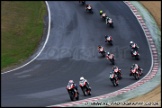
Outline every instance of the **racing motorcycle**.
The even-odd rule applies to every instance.
[[[110,43],[108,44],[113,45],[112,36],[105,37],[106,41],[104,42]]]
[[[139,60],[139,57],[140,55],[138,51],[132,49],[131,53],[132,57],[133,57],[137,60]]]
[[[88,10],[89,13],[93,13],[93,11],[92,6],[87,6],[85,7],[86,13]]]
[[[122,79],[121,69],[115,69],[113,70],[114,72],[117,76],[119,80]]]
[[[73,102],[74,99],[79,100],[79,93],[75,88],[73,84],[68,84],[66,88],[70,97],[70,98]]]
[[[110,56],[110,58],[107,54],[106,57],[113,65],[115,65],[115,61],[114,56]]]
[[[131,68],[130,73],[131,71],[130,76],[132,76],[133,75],[136,80],[138,80],[141,74],[140,75],[140,71],[139,73],[136,68]]]
[[[81,5],[85,5],[86,3],[86,1],[80,1],[78,2],[83,4]]]
[[[106,54],[106,51],[104,51],[104,48],[97,49],[99,50],[99,54],[100,52],[104,58]]]
[[[111,72],[110,71],[110,76],[109,77],[113,85],[114,86],[118,86],[119,82],[118,78],[117,78],[116,74],[115,74]]]
[[[114,28],[113,21],[111,18],[107,21],[106,22],[107,26],[109,23],[109,27],[110,27]]]
[[[79,85],[82,90],[82,91],[84,95],[84,96],[91,95],[91,88],[87,86],[86,82],[87,83],[88,82],[82,81],[78,82],[81,83]]]

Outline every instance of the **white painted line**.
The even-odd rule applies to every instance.
[[[47,37],[43,46],[39,53],[30,61],[27,63],[21,66],[11,70],[1,73],[2,74],[8,73],[19,69],[24,67],[25,66],[26,66],[32,62],[41,54],[45,47],[48,41],[51,27],[51,14],[48,3],[46,2],[48,1],[45,1],[46,5],[47,5],[49,18],[48,27],[48,32]]]

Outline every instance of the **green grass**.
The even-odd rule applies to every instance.
[[[11,66],[22,63],[24,61],[29,57],[31,56],[38,46],[40,41],[43,34],[43,18],[46,12],[46,7],[45,2],[41,1],[2,1],[1,8],[1,70],[10,66]]]

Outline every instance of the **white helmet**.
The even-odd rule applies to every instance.
[[[84,80],[84,77],[80,77],[80,80]]]
[[[132,42],[134,41],[130,41],[130,44],[134,43]]]
[[[69,80],[69,83],[74,83],[74,81],[73,80]]]

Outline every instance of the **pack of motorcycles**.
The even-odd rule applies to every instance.
[[[121,69],[117,69],[119,70],[116,72],[110,72],[110,77],[109,75],[110,80],[115,87],[118,86],[119,82],[119,80],[123,79],[122,78]],[[66,89],[67,89],[69,95],[71,100],[73,101],[74,99],[79,100],[79,94],[78,90],[76,90],[74,86],[71,85],[67,85]],[[84,81],[81,85],[81,82],[79,85],[84,95],[84,96],[91,95],[91,87],[87,87]],[[140,73],[137,69],[133,68],[132,68],[131,67],[130,72],[135,79],[138,80],[139,78],[142,74],[141,74],[143,69],[142,68]],[[131,56],[138,60],[139,60],[139,59],[140,53],[139,55],[138,48],[140,47],[131,47]],[[110,37],[105,37],[106,41],[104,41],[111,45],[113,45],[113,43],[112,36],[108,36]],[[94,13],[93,12],[92,6],[88,5],[90,6],[86,6],[85,10],[90,13]],[[110,17],[110,20],[105,22],[107,23],[105,24],[109,24],[109,26],[113,28],[114,27],[112,19]],[[106,20],[106,16],[107,18],[105,11],[104,13],[100,15],[103,20]],[[109,59],[112,64],[115,65],[115,59],[114,57],[111,59]],[[103,48],[103,51],[101,51],[102,56],[106,56],[106,52]],[[86,5],[86,1],[80,1],[78,2],[82,4],[82,5]]]

